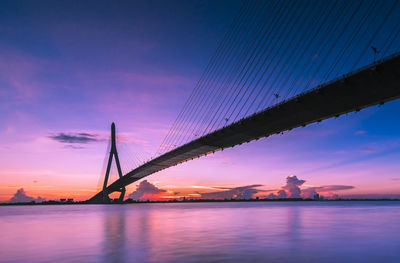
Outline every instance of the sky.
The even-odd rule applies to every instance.
[[[153,156],[201,75],[241,5],[240,1],[219,1],[56,1],[0,1],[0,137],[0,201],[5,202],[18,196],[44,199],[73,198],[77,200],[86,200],[96,193],[104,175],[104,162],[111,123],[115,121],[119,142],[118,147],[123,171],[127,173],[134,164],[148,160]],[[281,189],[288,195],[310,194],[315,191],[327,196],[372,197],[400,197],[400,126],[398,119],[400,112],[400,101],[393,101],[381,106],[376,106],[285,133],[229,149],[164,170],[128,187],[127,192],[132,196],[147,198],[146,193],[155,198],[253,196],[278,196]],[[115,171],[110,180],[116,180]]]

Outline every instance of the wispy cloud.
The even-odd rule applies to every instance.
[[[136,136],[134,134],[124,133],[122,134],[116,135],[116,142],[119,143],[132,143],[140,145],[144,147],[145,147],[149,146],[149,142],[146,140],[141,139],[137,138],[133,138]]]
[[[308,174],[322,171],[332,169],[336,169],[344,166],[353,165],[356,163],[365,162],[369,160],[375,159],[394,154],[398,154],[400,151],[400,141],[397,139],[389,139],[391,140],[380,142],[374,142],[366,144],[358,148],[351,149],[347,151],[341,151],[335,152],[339,155],[341,155],[341,159],[336,159],[328,164],[308,170],[302,171],[303,174]]]
[[[85,147],[77,145],[67,144],[69,145],[65,145],[64,148],[75,149],[85,149]]]
[[[30,55],[10,47],[2,45],[0,53],[0,80],[3,84],[2,89],[0,92],[0,98],[4,96],[7,98],[7,103],[11,103],[14,105],[18,105],[22,103],[31,103],[36,99],[44,94],[46,89],[50,87],[49,83],[37,77],[44,72],[49,72],[55,66],[47,60]]]
[[[348,190],[356,188],[354,186],[346,185],[325,185],[327,186],[311,187],[313,188],[319,192],[326,192],[333,191]]]
[[[367,134],[367,131],[363,130],[359,130],[355,132],[355,135],[363,135]]]

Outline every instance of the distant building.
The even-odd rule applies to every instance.
[[[66,202],[66,199],[65,198],[61,198],[60,201],[61,202]]]
[[[317,192],[314,196],[314,200],[320,200],[321,199],[319,194]]]

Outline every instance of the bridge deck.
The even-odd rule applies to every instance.
[[[107,193],[111,193],[144,177],[180,163],[226,148],[275,134],[312,123],[381,103],[400,98],[400,55],[397,54],[376,64],[374,64],[330,82],[252,115],[190,142],[158,157],[138,167],[125,175],[107,187]],[[102,202],[103,192],[100,192],[89,200],[95,202]]]

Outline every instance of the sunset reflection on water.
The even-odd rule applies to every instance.
[[[374,262],[378,261],[393,262],[400,262],[400,225],[398,221],[400,214],[400,203],[395,202],[246,202],[244,203],[187,203],[165,204],[101,205],[25,206],[0,207],[0,226],[2,237],[0,244],[0,262],[251,262]]]

